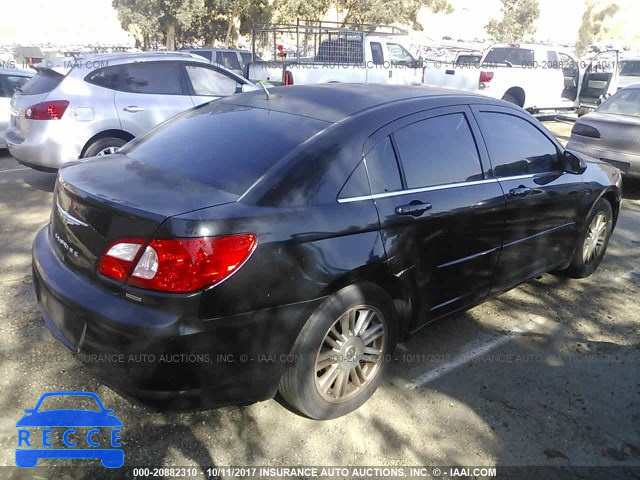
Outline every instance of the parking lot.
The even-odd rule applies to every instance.
[[[604,260],[595,275],[581,281],[550,275],[543,276],[468,312],[431,324],[397,348],[394,366],[379,391],[358,411],[337,420],[317,422],[301,418],[274,401],[193,413],[160,413],[130,402],[103,385],[82,367],[64,347],[50,336],[39,315],[31,280],[31,243],[37,231],[48,221],[55,175],[24,168],[4,151],[0,155],[0,374],[2,420],[0,424],[0,465],[14,465],[15,423],[44,391],[79,390],[97,392],[106,407],[114,409],[124,424],[122,437],[126,466],[194,466],[204,475],[208,467],[235,465],[393,465],[606,466],[625,467],[640,466],[640,307],[637,299],[640,286],[640,184],[627,182],[621,215]],[[552,121],[547,124],[563,143],[569,136],[570,124]],[[88,471],[76,468],[68,471],[68,478],[82,478]],[[16,469],[14,476],[26,475]]]

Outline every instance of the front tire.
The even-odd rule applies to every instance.
[[[604,199],[600,199],[595,205],[585,223],[585,226],[578,236],[574,256],[567,272],[572,278],[584,278],[590,276],[597,268],[605,254],[613,228],[613,212],[610,203]]]
[[[385,291],[373,284],[363,283],[347,286],[326,299],[311,316],[303,328],[294,345],[293,352],[296,362],[287,366],[281,380],[279,390],[282,397],[295,411],[310,418],[321,420],[336,418],[355,410],[368,400],[378,387],[387,368],[389,355],[393,352],[397,336],[397,321],[392,301]]]

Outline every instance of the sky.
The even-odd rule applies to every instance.
[[[482,38],[486,35],[484,27],[492,17],[500,18],[500,8],[501,4],[499,0],[449,0],[454,8],[454,13],[449,15],[442,13],[436,14],[424,10],[420,15],[419,19],[423,25],[425,34],[434,39],[439,39],[446,35],[451,36],[455,39],[461,36],[466,39],[478,37]],[[575,43],[585,8],[585,0],[539,0],[540,14],[537,23],[536,39],[541,41],[548,40],[558,43]],[[640,16],[640,0],[617,0],[620,10],[619,14],[609,23],[615,38],[610,39],[631,43],[635,36],[636,44],[640,43],[640,27],[638,23]],[[606,4],[605,0],[600,0],[600,4]]]
[[[122,30],[110,0],[3,0],[3,18],[14,20],[0,22],[0,43],[39,44],[49,42],[60,44],[78,44],[101,43],[118,44],[131,42],[128,35]],[[455,9],[453,14],[434,14],[425,10],[420,13],[419,18],[424,27],[424,34],[435,39],[448,35],[456,39],[461,37],[467,40],[477,37],[481,38],[485,36],[484,26],[491,18],[500,16],[500,0],[449,0]],[[541,13],[537,23],[538,30],[535,37],[539,40],[551,40],[558,43],[575,42],[584,9],[584,0],[539,0]],[[636,42],[640,44],[640,28],[636,20],[640,18],[640,0],[616,0],[622,9],[612,26],[612,34],[627,42],[636,36]],[[29,16],[25,18],[25,12],[29,12]]]

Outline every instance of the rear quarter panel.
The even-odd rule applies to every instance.
[[[236,273],[220,284],[204,292],[202,302],[202,318],[214,318],[316,299],[328,294],[333,284],[353,271],[377,268],[384,263],[385,255],[378,228],[378,215],[372,200],[354,203],[291,208],[263,207],[233,203],[171,218],[161,226],[156,236],[174,235],[184,237],[200,235],[203,228],[213,236],[250,231],[258,236],[258,244],[253,254]]]

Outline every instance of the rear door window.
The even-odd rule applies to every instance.
[[[370,195],[371,191],[367,174],[367,170],[365,164],[361,161],[352,173],[341,190],[338,199],[344,199]]]
[[[118,90],[132,93],[151,94],[178,95],[186,94],[183,88],[182,75],[182,64],[178,62],[173,62],[166,61],[162,62],[139,62],[122,65],[119,79]]]
[[[50,92],[56,88],[62,81],[66,77],[59,73],[49,69],[42,69],[24,84],[21,89],[22,94],[27,95],[36,95]]]
[[[122,71],[121,66],[111,66],[95,70],[85,77],[86,82],[102,87],[115,90],[119,88],[120,75]]]
[[[408,189],[464,182],[482,180],[483,174],[480,159],[475,141],[464,113],[452,113],[419,121],[402,128],[394,133],[395,138]]]
[[[384,62],[384,58],[383,49],[381,43],[377,42],[371,42],[370,45],[372,56],[372,60],[374,65],[382,65]]]
[[[504,113],[483,111],[477,115],[484,139],[487,146],[496,178],[558,171],[562,170],[556,145],[532,124],[517,116]]]
[[[402,183],[396,157],[390,138],[386,138],[365,155],[365,159],[368,173],[371,185],[371,192],[374,194],[397,191],[402,189]]]

